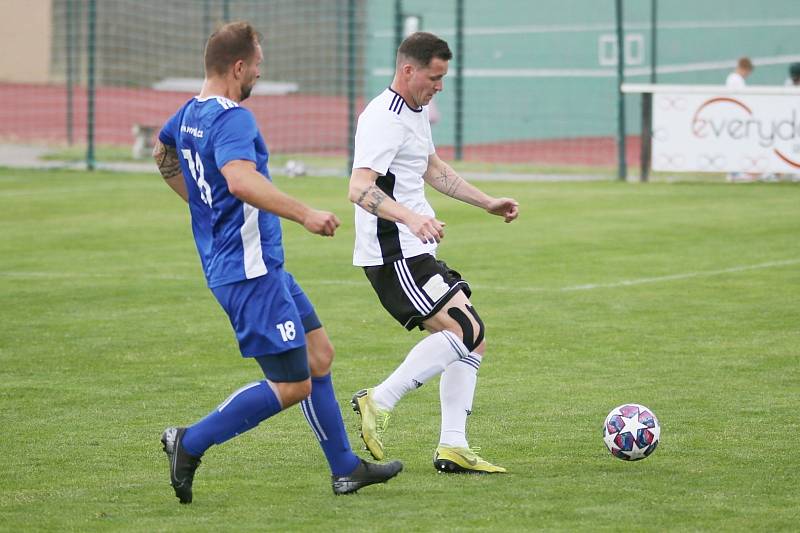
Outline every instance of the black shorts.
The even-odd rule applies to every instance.
[[[457,271],[451,269],[443,262],[427,253],[413,258],[402,259],[383,265],[363,267],[366,275],[385,309],[408,330],[418,327],[422,330],[422,322],[437,313],[460,289],[469,297],[472,294],[468,284]]]

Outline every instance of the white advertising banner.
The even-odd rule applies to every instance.
[[[687,171],[773,173],[800,173],[800,94],[740,94],[722,89],[718,92],[654,92],[652,106],[652,169],[660,171]]]

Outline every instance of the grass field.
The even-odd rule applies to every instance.
[[[438,391],[435,381],[406,397],[395,412],[387,441],[390,455],[405,460],[405,472],[388,484],[348,497],[333,497],[325,462],[298,407],[207,453],[196,477],[194,504],[179,506],[168,483],[167,463],[158,440],[164,426],[189,423],[204,415],[241,384],[260,378],[258,365],[240,359],[227,320],[204,285],[184,206],[155,175],[0,170],[0,395],[3,411],[0,439],[0,530],[271,531],[628,530],[796,530],[800,514],[798,434],[800,430],[800,186],[788,184],[483,183],[487,192],[514,196],[522,203],[520,221],[511,225],[431,192],[439,217],[449,225],[439,254],[473,283],[475,304],[487,326],[488,348],[470,421],[471,444],[511,473],[493,477],[438,475],[430,461],[438,438]],[[421,335],[406,332],[383,312],[362,274],[350,264],[353,227],[343,179],[278,179],[278,186],[316,206],[336,211],[344,222],[334,240],[315,237],[286,222],[287,266],[307,289],[337,348],[334,379],[353,445],[357,445],[356,418],[347,403],[353,391],[383,379]],[[608,410],[623,402],[640,402],[653,409],[662,423],[662,443],[646,461],[626,463],[610,457],[601,440],[601,425]]]

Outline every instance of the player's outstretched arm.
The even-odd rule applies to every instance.
[[[481,208],[492,214],[504,217],[505,222],[511,222],[518,217],[518,204],[513,198],[495,198],[488,195],[462,178],[445,162],[434,153],[429,156],[428,166],[423,178],[427,183],[437,190],[451,197]]]
[[[176,147],[163,144],[159,139],[156,139],[153,152],[153,156],[160,172],[165,181],[182,199],[188,203],[188,194],[181,170]]]
[[[340,223],[339,219],[332,213],[313,209],[294,198],[284,193],[277,188],[258,171],[252,161],[240,160],[235,160],[227,163],[220,169],[227,182],[229,191],[239,199],[261,210],[268,211],[287,219],[303,225],[309,232],[325,236],[333,236]]]
[[[378,173],[368,168],[355,168],[351,176],[349,187],[349,199],[353,203],[377,217],[393,222],[398,222],[405,225],[423,242],[427,243],[440,242],[444,235],[443,229],[445,224],[433,217],[418,214],[392,199],[377,186]]]

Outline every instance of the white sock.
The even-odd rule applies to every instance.
[[[458,336],[449,331],[441,331],[430,335],[414,346],[403,362],[390,376],[374,389],[372,396],[377,405],[381,408],[389,410],[393,409],[402,396],[411,390],[419,387],[431,378],[440,374],[453,362],[462,357],[468,356],[468,351]]]
[[[440,439],[440,445],[458,447],[468,447],[468,442],[466,438],[466,426],[467,416],[471,413],[477,378],[477,373],[482,360],[482,356],[473,352],[468,356],[450,364],[443,373],[440,382],[440,396],[442,419]]]

